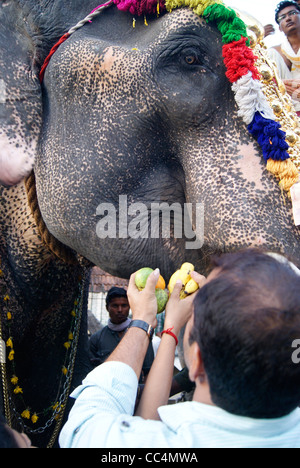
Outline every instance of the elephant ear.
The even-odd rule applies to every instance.
[[[71,2],[63,0],[40,1],[36,0],[0,0],[0,184],[10,186],[18,183],[33,169],[42,122],[42,92],[38,75],[42,65],[51,48],[65,32],[88,12],[95,5],[93,0],[75,0]]]
[[[42,110],[41,88],[37,76],[34,71],[34,53],[35,49],[30,35],[26,27],[26,19],[21,15],[22,11],[14,1],[1,2],[0,9],[0,183],[8,186],[16,184],[32,170],[34,163],[38,139],[41,126]]]

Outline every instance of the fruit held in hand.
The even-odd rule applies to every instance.
[[[171,293],[172,293],[176,283],[179,279],[182,282],[183,286],[188,283],[188,282],[191,278],[189,274],[185,271],[181,270],[177,270],[171,277],[169,283],[168,288],[170,292]]]
[[[194,279],[191,279],[185,286],[184,290],[185,294],[189,295],[195,292],[199,289],[199,286]]]
[[[191,271],[194,271],[194,265],[190,263],[187,262],[182,264],[180,270],[185,271],[187,271],[189,275]]]
[[[174,273],[171,277],[168,285],[168,289],[171,294],[177,281],[180,280],[182,283],[182,288],[180,294],[180,298],[183,299],[194,292],[199,288],[198,284],[192,279],[190,274],[194,269],[194,265],[190,263],[186,262],[182,264],[181,268]]]
[[[165,310],[169,297],[168,293],[163,289],[157,288],[155,291],[155,293],[157,301],[158,308],[157,310],[157,314],[159,314],[163,312]]]
[[[147,280],[150,274],[154,271],[152,268],[148,267],[144,267],[137,272],[135,278],[135,283],[139,290],[141,290],[145,288]],[[166,284],[164,279],[161,274],[156,285],[156,288],[162,289],[166,289]]]
[[[153,269],[148,267],[146,267],[141,269],[136,273],[135,278],[135,283],[139,290],[141,290],[145,288],[147,280],[149,276],[153,271]]]
[[[157,314],[162,313],[165,308],[169,298],[169,294],[165,291],[166,285],[164,278],[160,275],[157,283],[155,293],[157,301],[158,309]],[[148,267],[144,267],[137,272],[135,276],[135,283],[140,291],[144,289],[146,285],[147,280],[149,276],[154,270]]]
[[[160,275],[158,281],[156,285],[156,288],[159,289],[164,290],[166,288],[166,284],[164,278],[163,279],[162,275]]]

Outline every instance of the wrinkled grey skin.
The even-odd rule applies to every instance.
[[[142,266],[160,267],[166,279],[184,261],[192,261],[199,272],[206,273],[211,254],[252,246],[258,246],[286,253],[300,266],[299,229],[293,226],[290,201],[282,195],[276,181],[266,170],[258,147],[239,118],[230,85],[225,76],[220,34],[186,9],[148,20],[148,28],[140,18],[133,29],[131,15],[110,8],[67,40],[51,58],[42,87],[36,76],[52,45],[72,26],[87,15],[96,5],[91,1],[51,1],[41,5],[34,0],[20,1],[7,0],[0,5],[1,32],[0,77],[6,83],[6,100],[0,103],[0,152],[6,146],[36,157],[35,172],[39,206],[48,229],[58,240],[92,265],[97,265],[116,276],[127,277]],[[64,353],[63,345],[70,326],[70,312],[77,294],[78,275],[87,271],[82,265],[69,266],[60,261],[43,245],[28,205],[23,182],[9,188],[1,186],[0,229],[0,252],[4,276],[0,278],[0,285],[10,295],[14,311],[13,334],[18,372],[27,405],[38,411],[54,401]],[[200,250],[185,250],[185,239],[99,239],[96,232],[98,222],[97,207],[102,203],[112,203],[118,208],[119,195],[127,195],[129,203],[142,202],[149,206],[153,202],[203,203],[204,207],[204,245]],[[86,326],[84,317],[73,388],[89,370],[86,358]],[[34,443],[44,447],[52,431],[46,431],[43,436],[34,437]],[[8,333],[4,310],[1,310],[5,339]]]
[[[110,10],[65,43],[54,55],[47,70],[44,83],[47,94],[47,105],[44,111],[44,129],[41,148],[35,168],[40,206],[44,219],[53,235],[92,262],[117,275],[127,276],[135,269],[145,265],[159,266],[166,276],[187,256],[203,271],[208,253],[229,250],[252,245],[261,245],[293,255],[299,261],[299,229],[293,227],[290,202],[284,200],[277,183],[266,171],[259,151],[242,123],[236,116],[236,109],[221,57],[221,42],[219,34],[187,10],[176,11],[151,23],[148,28],[142,23],[133,30],[130,16]],[[127,194],[131,201],[149,203],[155,201],[204,203],[205,215],[205,245],[200,251],[184,252],[184,242],[172,240],[165,243],[146,240],[100,240],[96,233],[98,204],[105,202],[117,203],[119,195]],[[199,63],[188,65],[185,59],[194,55]],[[55,187],[47,182],[54,173]],[[111,256],[117,250],[117,258]]]

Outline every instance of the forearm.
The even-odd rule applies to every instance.
[[[124,363],[130,366],[134,370],[139,380],[142,369],[143,364],[149,344],[149,338],[144,330],[135,327],[128,330],[117,347],[115,349],[106,362],[112,361],[116,361]]]
[[[118,418],[125,415],[133,415],[135,404],[138,381],[134,371],[129,367],[120,362],[106,362],[88,374],[81,385],[73,392],[71,396],[76,399],[67,421],[60,434],[60,444],[62,448],[88,448],[93,446],[102,447],[106,447],[110,432],[113,433],[114,440],[119,434],[122,441],[122,432],[120,433]]]
[[[158,408],[168,403],[173,376],[176,343],[173,337],[163,333],[161,342],[156,357],[152,366],[138,407],[136,413],[137,416],[141,416],[145,419],[159,420]]]

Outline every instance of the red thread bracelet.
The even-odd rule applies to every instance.
[[[178,339],[177,337],[172,331],[174,327],[170,328],[166,330],[162,331],[162,336],[164,333],[169,335],[173,337],[174,338],[176,342],[176,347],[178,344]]]

